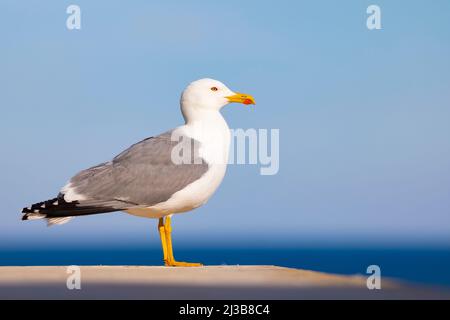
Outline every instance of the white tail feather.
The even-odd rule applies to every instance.
[[[33,220],[42,219],[46,217],[46,215],[45,214],[37,213],[28,213],[26,216],[27,220]]]
[[[47,226],[59,225],[64,224],[68,222],[73,218],[71,217],[57,217],[53,218],[47,218]]]

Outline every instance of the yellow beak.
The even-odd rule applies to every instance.
[[[230,103],[236,102],[237,103],[242,103],[246,105],[250,105],[251,104],[255,105],[256,103],[254,99],[251,95],[240,93],[239,93],[234,94],[234,95],[226,97]]]

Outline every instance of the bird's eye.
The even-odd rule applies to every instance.
[[[214,91],[218,91],[218,88],[216,87],[211,87],[211,90]]]

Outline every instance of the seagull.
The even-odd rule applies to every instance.
[[[22,210],[22,220],[46,219],[49,226],[68,222],[71,218],[80,216],[121,211],[137,216],[158,219],[158,229],[162,246],[165,266],[178,267],[195,267],[203,264],[176,261],[173,254],[171,221],[172,215],[193,210],[206,203],[221,183],[226,171],[231,136],[229,128],[220,111],[226,105],[233,103],[241,103],[245,105],[256,104],[252,95],[234,92],[219,81],[207,78],[191,82],[182,93],[180,101],[181,111],[186,124],[161,134],[148,138],[133,145],[109,161],[79,172],[62,188],[56,198],[34,204]]]

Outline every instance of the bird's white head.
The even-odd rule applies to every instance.
[[[221,108],[230,103],[236,102],[241,103],[246,105],[255,104],[255,100],[251,95],[235,92],[231,90],[221,82],[213,79],[206,78],[191,82],[183,92],[181,98],[181,108],[185,118],[189,118],[192,113],[204,111],[214,111],[218,112]]]

